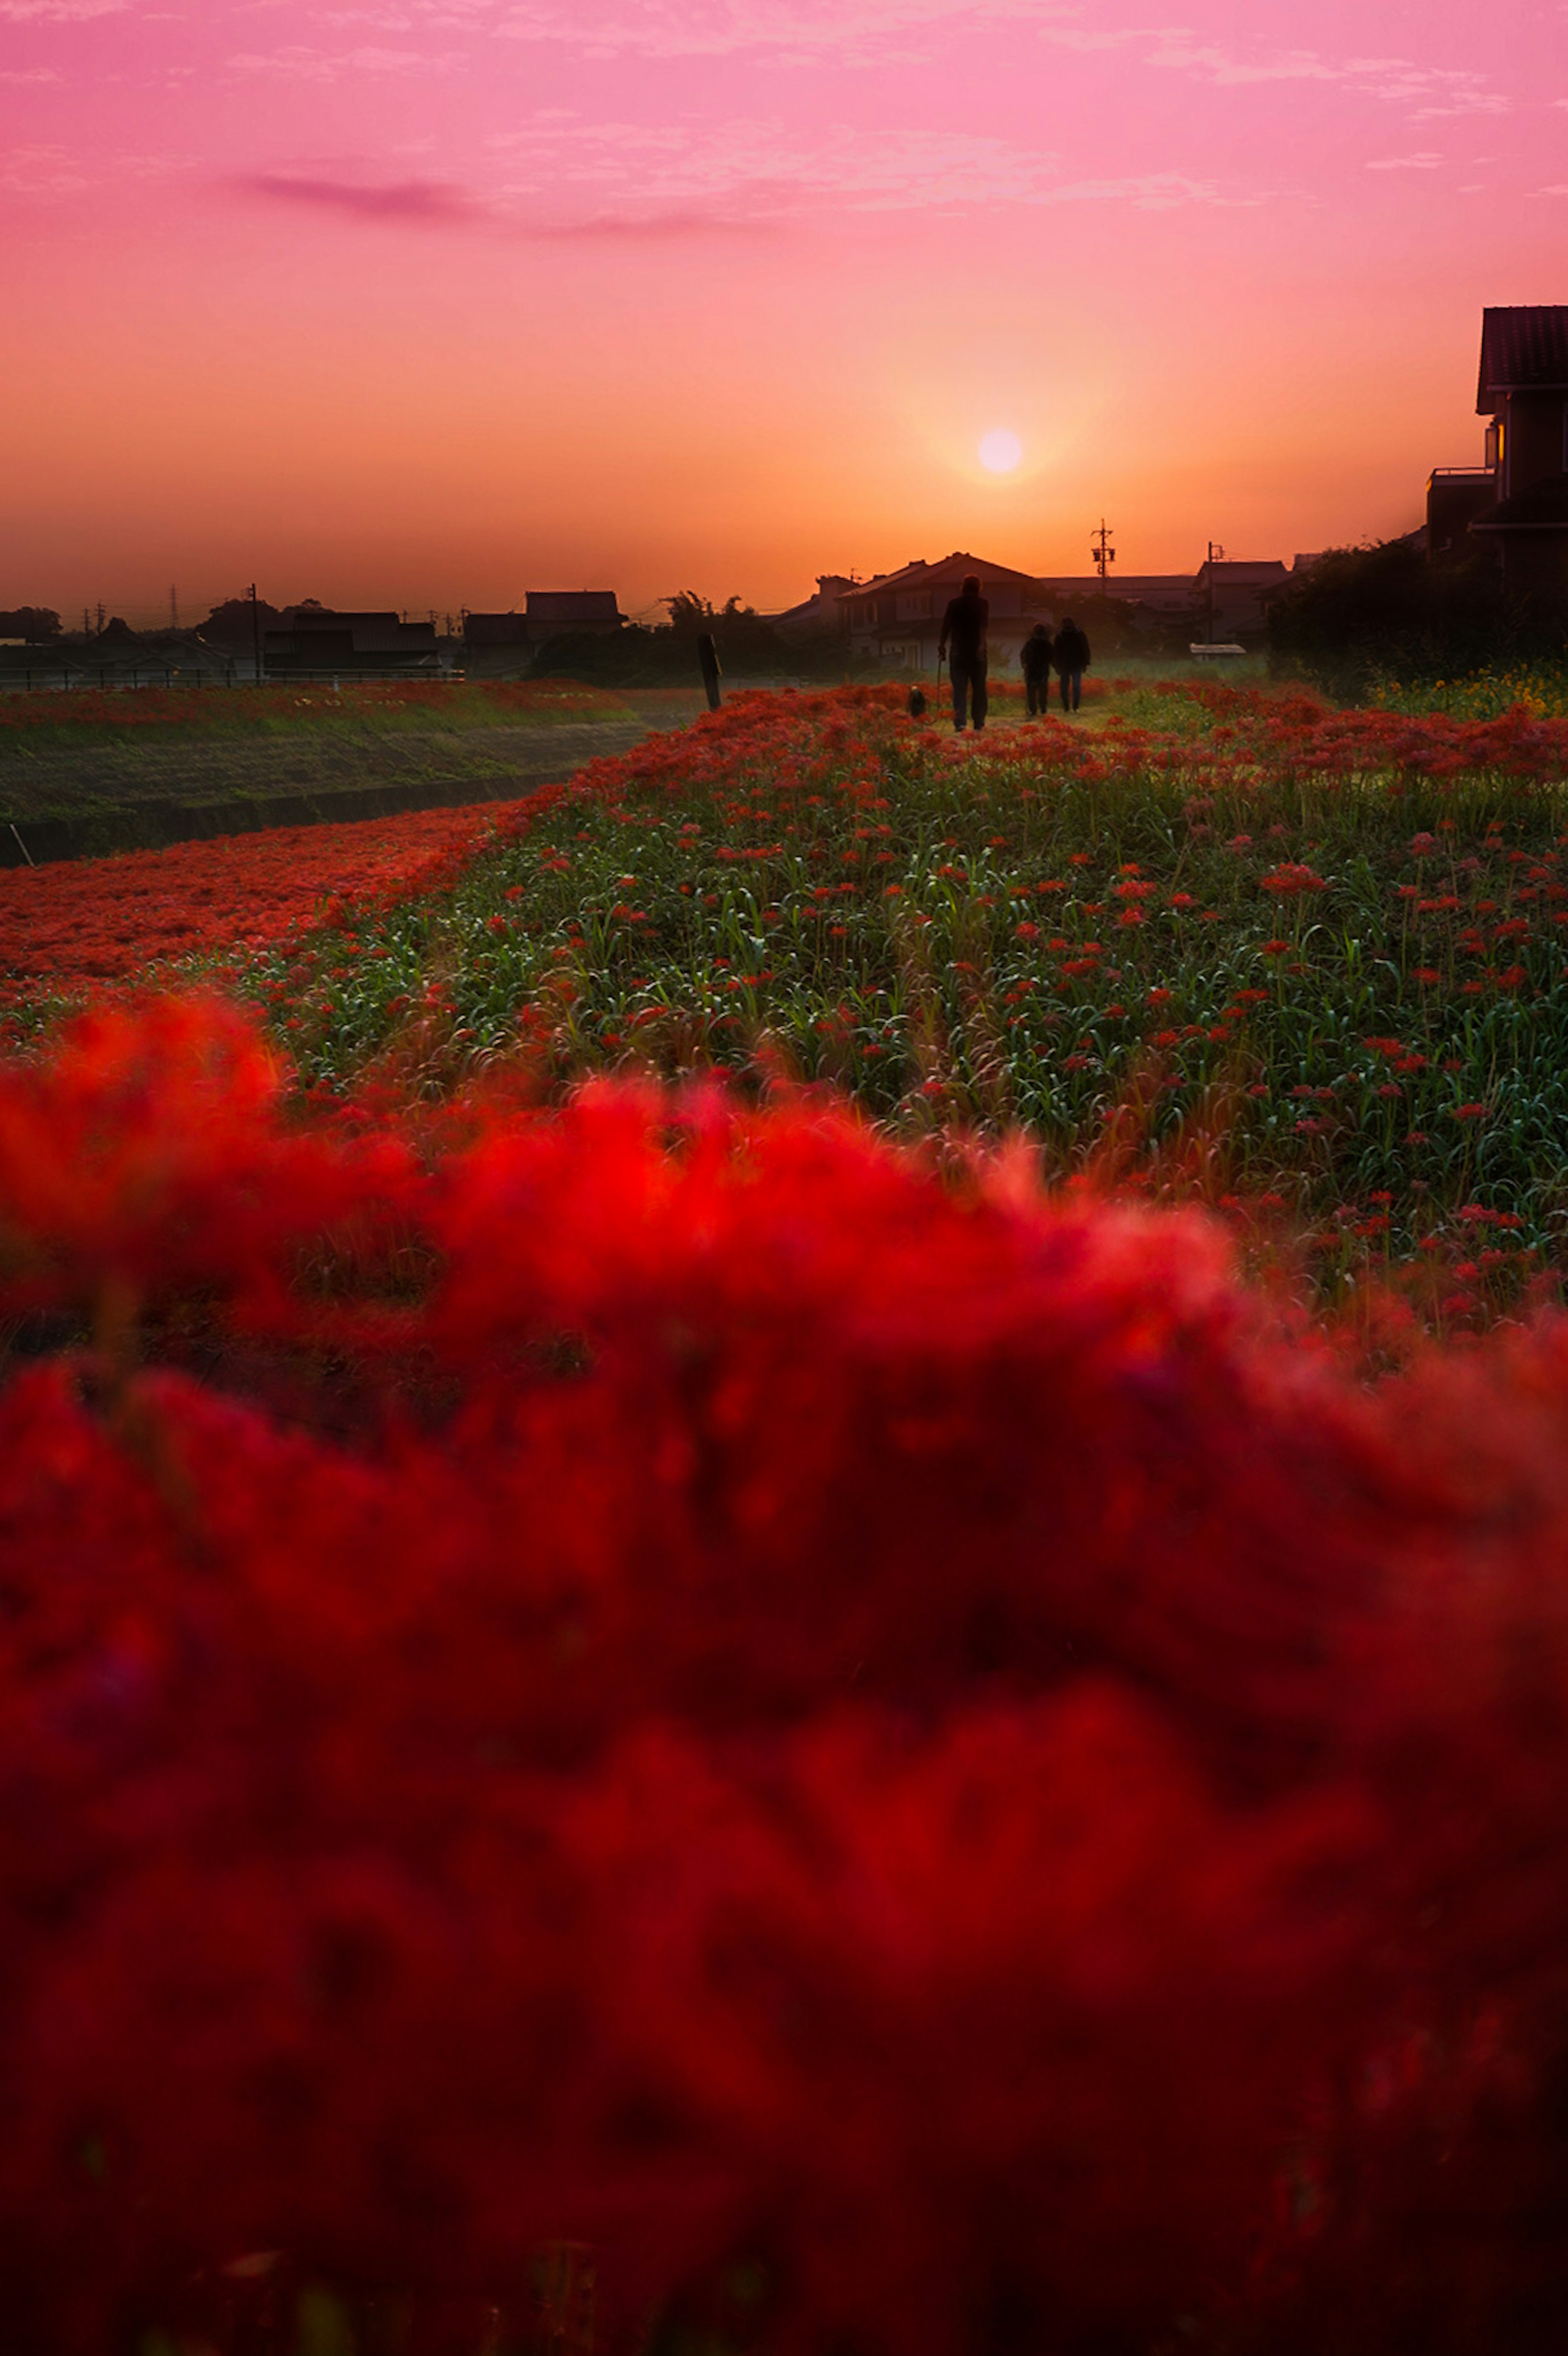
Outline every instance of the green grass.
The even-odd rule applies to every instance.
[[[537,682],[520,687],[410,686],[322,688],[143,691],[0,697],[0,823],[65,819],[97,829],[108,849],[139,841],[137,811],[149,802],[218,809],[228,803],[263,803],[278,795],[322,797],[358,789],[467,786],[475,800],[518,795],[543,775],[563,776],[600,751],[628,744],[648,727],[689,716],[696,697],[639,696],[635,703],[569,682]]]
[[[1568,1218],[1568,990],[1556,911],[1568,908],[1559,794],[1478,776],[1443,790],[1270,783],[1195,793],[1189,776],[1134,769],[1090,785],[1041,768],[1021,730],[956,763],[934,741],[892,734],[821,763],[820,790],[776,792],[762,762],[624,805],[579,797],[474,867],[449,896],[404,906],[295,956],[258,958],[247,980],[310,1085],[346,1093],[373,1074],[437,1096],[497,1066],[526,1067],[537,1087],[559,1092],[589,1073],[636,1069],[671,1078],[721,1069],[754,1089],[782,1080],[832,1082],[893,1131],[1028,1132],[1055,1173],[1112,1168],[1124,1184],[1278,1212],[1303,1226],[1325,1267],[1417,1253],[1442,1231],[1467,1248],[1479,1234],[1510,1282],[1539,1254],[1554,1258]]]
[[[345,685],[337,691],[328,683],[226,688],[176,687],[0,693],[0,761],[26,756],[30,748],[218,738],[396,736],[403,732],[456,734],[498,726],[547,726],[566,722],[632,720],[637,714],[618,694],[566,681],[527,682],[520,685],[406,681]]]

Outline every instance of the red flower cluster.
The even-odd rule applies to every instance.
[[[767,2346],[930,2352],[1033,2346],[1545,2350],[1568,2325],[1559,2091],[1568,2056],[1567,1344],[1554,1335],[1447,1363],[1372,1398],[1257,1323],[1205,1224],[1041,1203],[1009,1166],[947,1190],[837,1114],[593,1090],[554,1119],[468,1106],[445,1141],[291,1127],[256,1038],[221,1009],[169,1004],[80,1024],[48,1064],[0,1071],[0,1312],[16,1338],[0,1409],[0,2284],[8,2347],[95,2351],[157,2321],[191,2272],[284,2247],[322,2279],[521,2302],[532,2250],[564,2237],[597,2245],[613,2339],[745,2259]]]
[[[162,961],[267,943],[330,916],[348,900],[374,901],[437,888],[478,848],[503,810],[512,816],[530,805],[495,804],[409,813],[387,819],[274,830],[83,862],[0,871],[0,1008],[23,1003],[42,991],[66,996],[143,973]]]

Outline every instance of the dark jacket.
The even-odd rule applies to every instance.
[[[1086,635],[1079,626],[1069,622],[1063,625],[1055,640],[1052,651],[1052,658],[1058,673],[1065,674],[1084,670],[1090,667],[1091,657],[1090,643]]]
[[[1020,649],[1020,663],[1025,677],[1032,681],[1049,677],[1053,658],[1053,641],[1042,626],[1040,629],[1025,639]]]
[[[967,663],[984,659],[986,653],[986,629],[989,613],[988,600],[970,593],[961,593],[948,604],[941,626],[941,644],[950,646],[953,660]]]

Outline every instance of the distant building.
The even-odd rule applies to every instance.
[[[1133,626],[1151,635],[1170,625],[1190,631],[1194,614],[1194,584],[1188,574],[1110,575],[1102,582],[1098,573],[1086,575],[1041,576],[1038,585],[1047,611],[1059,616],[1079,616],[1102,599],[1109,599],[1118,606],[1127,608]]]
[[[890,573],[851,584],[834,596],[842,627],[855,652],[872,653],[890,667],[935,671],[942,618],[950,600],[959,594],[965,575],[976,573],[990,607],[988,636],[993,667],[1004,668],[1038,620],[1052,618],[1036,577],[958,551],[934,563],[918,559]]]
[[[568,635],[610,635],[619,630],[624,623],[615,591],[527,592],[524,611],[465,615],[463,635],[468,649],[474,652],[536,648],[551,639]]]
[[[505,613],[466,613],[463,618],[462,636],[469,652],[489,652],[494,650],[528,648],[529,642],[526,616],[512,608]]]
[[[1472,519],[1471,533],[1495,535],[1505,586],[1510,593],[1560,592],[1568,586],[1568,305],[1488,308],[1484,311],[1477,413],[1491,416],[1487,454],[1496,478],[1497,504]]]
[[[1568,592],[1568,305],[1490,306],[1483,310],[1477,411],[1489,420],[1480,468],[1434,468],[1427,484],[1427,548],[1434,563],[1456,562],[1488,544],[1495,551],[1505,587],[1512,595]]]
[[[1262,640],[1268,596],[1316,562],[1316,556],[1300,556],[1290,569],[1281,560],[1205,562],[1196,574],[1058,575],[1032,575],[959,552],[936,563],[916,561],[893,573],[845,585],[833,595],[841,625],[855,651],[874,654],[890,667],[934,670],[942,614],[967,573],[977,573],[990,605],[989,634],[993,669],[1006,669],[1038,620],[1055,626],[1068,615],[1089,620],[1106,600],[1123,611],[1133,627],[1155,638],[1171,635]]]
[[[765,617],[782,637],[804,637],[819,633],[838,631],[842,626],[839,599],[856,586],[854,577],[830,573],[817,576],[817,587],[811,597],[780,613]]]
[[[538,644],[552,637],[578,633],[614,634],[624,623],[614,590],[574,592],[526,592],[526,617],[532,642]]]
[[[1202,562],[1193,579],[1192,593],[1196,624],[1208,640],[1261,641],[1266,633],[1268,599],[1290,583],[1293,572],[1281,560],[1237,561],[1219,559]]]
[[[305,607],[289,613],[286,628],[266,630],[263,641],[263,668],[270,673],[352,671],[388,675],[436,670],[440,665],[434,623],[406,623],[394,612],[338,612],[320,607]]]

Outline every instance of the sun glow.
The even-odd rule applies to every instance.
[[[986,434],[978,446],[981,464],[990,471],[997,474],[1012,472],[1018,465],[1023,455],[1022,444],[1017,435],[1007,430],[998,429]]]

